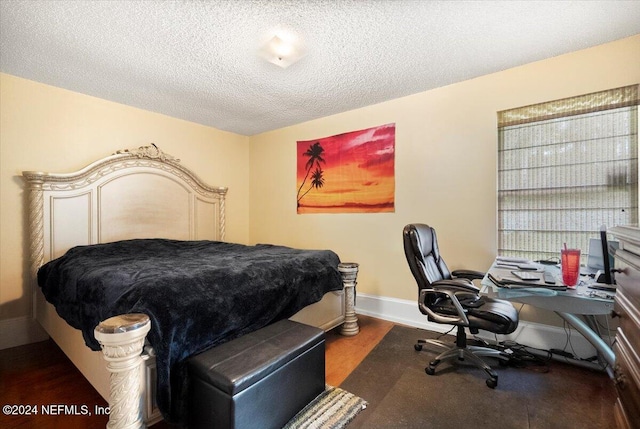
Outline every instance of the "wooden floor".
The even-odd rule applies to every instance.
[[[46,341],[0,351],[0,404],[5,412],[6,406],[15,406],[9,411],[21,414],[17,416],[0,413],[0,428],[81,429],[104,428],[108,420],[108,416],[99,414],[108,405],[52,341]],[[359,315],[360,333],[352,337],[345,337],[334,331],[327,333],[326,350],[326,383],[338,387],[393,326],[394,323]],[[152,426],[157,429],[171,427],[163,422]],[[33,410],[37,410],[37,414],[23,415]]]

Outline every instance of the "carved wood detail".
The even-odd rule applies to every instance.
[[[29,191],[28,195],[29,207],[29,235],[30,241],[29,245],[30,257],[30,281],[32,293],[32,318],[36,316],[35,306],[36,300],[35,295],[37,283],[37,274],[38,270],[44,261],[44,218],[43,211],[44,203],[43,198],[42,179],[35,178],[29,182]]]
[[[108,325],[115,319],[121,321],[123,317],[115,317],[101,323],[94,331],[95,338],[100,342],[110,375],[109,422],[106,429],[136,429],[146,427],[143,420],[142,408],[143,400],[143,393],[140,388],[143,362],[141,355],[144,345],[146,335],[150,329],[150,322],[147,315],[127,315],[131,318],[135,317],[138,325],[133,329],[124,326],[121,332],[111,326],[103,330],[103,325]]]
[[[77,172],[65,174],[56,174],[30,171],[26,171],[22,173],[28,182],[41,182],[43,190],[71,190],[84,187],[100,179],[105,176],[124,169],[136,167],[142,167],[155,168],[173,174],[188,183],[196,192],[207,197],[217,197],[224,200],[228,187],[212,187],[206,184],[193,173],[178,164],[180,160],[157,149],[159,155],[152,150],[146,150],[151,146],[147,146],[136,149],[119,151],[115,154],[94,163]]]
[[[130,149],[118,150],[115,154],[125,154],[129,153],[139,158],[143,158],[158,159],[164,162],[171,162],[175,163],[180,162],[180,160],[171,155],[165,153],[161,150],[152,142],[150,146],[141,146],[136,149]]]

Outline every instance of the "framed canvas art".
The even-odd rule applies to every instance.
[[[329,137],[297,142],[297,213],[377,213],[394,211],[395,197],[395,124],[387,124],[371,128],[350,132]]]

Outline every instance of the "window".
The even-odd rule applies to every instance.
[[[599,237],[600,226],[638,225],[638,102],[639,84],[621,88],[499,112],[498,119],[499,142],[498,151],[498,254],[536,259],[558,259],[560,249],[565,243],[569,247],[582,249],[585,259],[589,238]]]

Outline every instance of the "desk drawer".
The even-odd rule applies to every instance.
[[[640,260],[638,257],[627,252],[621,251],[616,253],[616,268],[620,270],[620,271],[616,273],[615,278],[617,285],[618,293],[622,292],[626,295],[627,299],[631,304],[631,307],[640,308],[640,271],[636,270],[632,264],[631,266],[631,260]]]
[[[623,332],[629,345],[631,350],[640,350],[640,311],[639,307],[634,307],[625,289],[618,290],[614,305],[614,311],[619,317],[619,321],[618,330]]]
[[[640,422],[640,359],[636,353],[631,347],[624,333],[619,329],[616,337],[617,341],[615,346],[616,362],[614,370],[614,381],[620,402],[629,421],[634,422]]]

